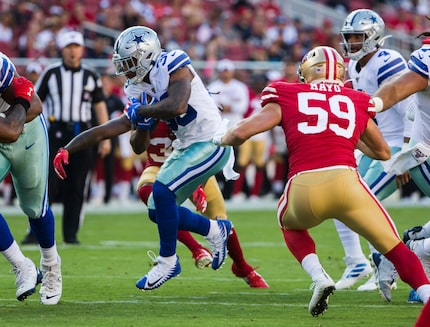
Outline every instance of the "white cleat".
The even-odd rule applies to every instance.
[[[317,280],[310,286],[314,289],[313,293],[308,309],[312,316],[317,316],[324,313],[328,308],[328,304],[329,296],[334,293],[335,288],[335,284],[333,280],[324,272],[321,278]]]
[[[354,262],[348,257],[344,258],[344,260],[347,265],[343,274],[339,281],[336,284],[336,290],[348,289],[358,282],[367,277],[371,274],[373,270],[369,261],[365,258],[364,258],[358,262]]]
[[[372,274],[370,278],[367,281],[367,282],[362,285],[360,285],[357,289],[357,291],[373,291],[377,290],[377,287],[375,274]]]
[[[51,266],[47,266],[41,263],[41,268],[43,276],[42,283],[41,287],[39,292],[40,296],[41,303],[47,305],[53,305],[57,304],[60,300],[62,295],[62,285],[61,264],[61,260],[59,256],[56,264]]]
[[[15,283],[17,288],[16,293],[16,297],[19,301],[23,301],[29,296],[35,293],[37,284],[42,280],[42,275],[38,268],[35,265],[29,258],[24,258],[26,259],[13,267],[13,271],[15,274]]]

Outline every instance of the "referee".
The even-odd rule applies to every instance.
[[[72,154],[69,159],[71,163],[65,168],[68,176],[67,180],[60,180],[55,173],[52,162],[54,157],[58,150],[78,134],[90,128],[92,120],[102,124],[108,120],[108,114],[100,76],[87,66],[80,63],[84,52],[84,39],[82,33],[75,31],[69,31],[60,34],[57,39],[58,46],[61,50],[62,62],[56,63],[49,66],[43,71],[35,86],[36,91],[44,104],[44,108],[48,122],[48,134],[50,145],[49,196],[50,202],[61,202],[63,206],[63,232],[64,242],[68,244],[80,244],[77,235],[80,225],[83,220],[83,207],[88,188],[87,176],[93,161],[91,148]],[[98,153],[103,157],[110,152],[111,146],[109,139],[101,142],[98,147]]]

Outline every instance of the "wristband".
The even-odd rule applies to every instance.
[[[213,143],[217,146],[225,146],[225,144],[223,144],[222,139],[223,135],[216,135],[215,137],[214,135],[212,142],[213,140]]]
[[[30,102],[27,100],[21,97],[19,97],[15,98],[15,100],[14,105],[19,104],[21,104],[22,105],[26,112],[27,113],[30,107]]]
[[[378,113],[383,111],[383,100],[379,97],[373,97],[372,99],[374,103],[375,109],[376,112]]]

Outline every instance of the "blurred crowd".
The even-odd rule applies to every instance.
[[[76,30],[84,32],[86,48],[84,58],[110,60],[114,41],[120,31],[132,25],[145,25],[157,31],[163,47],[167,50],[178,48],[185,50],[193,60],[205,61],[206,65],[201,70],[201,75],[208,84],[215,81],[219,76],[216,66],[220,60],[282,62],[284,68],[280,71],[253,72],[236,68],[234,77],[245,83],[250,91],[247,115],[252,109],[252,95],[268,81],[280,79],[296,81],[296,66],[306,52],[317,45],[328,45],[341,51],[339,29],[328,19],[324,20],[321,26],[306,26],[301,19],[282,11],[282,0],[227,0],[223,1],[207,0],[89,0],[22,0],[12,1],[0,0],[0,50],[9,56],[34,59],[27,67],[23,67],[21,72],[35,81],[44,67],[43,58],[60,58],[57,41],[63,31]],[[395,1],[381,0],[315,0],[314,2],[331,7],[343,17],[352,10],[359,8],[371,8],[379,13],[384,19],[388,28],[404,31],[414,37],[430,28],[430,22],[425,19],[430,13],[430,5],[427,0],[399,0]],[[115,158],[122,158],[117,166],[126,168],[126,172],[117,172],[115,176],[123,176],[106,190],[104,174],[101,168],[94,175],[94,186],[89,197],[100,203],[110,201],[112,193],[123,202],[133,193],[133,180],[139,173],[145,158],[135,159],[129,149],[119,148],[128,146],[128,142],[119,140]],[[267,194],[277,196],[283,188],[286,169],[287,150],[282,145],[282,136],[270,135],[267,140],[265,159],[265,176],[259,178],[260,190],[258,194],[252,188],[252,177],[240,182],[245,186],[238,191],[243,195],[256,197]],[[106,96],[113,94],[123,100],[121,80],[112,77],[112,70],[101,70],[104,83],[108,84]],[[7,197],[6,203],[12,202],[13,196],[5,181],[1,190]],[[112,117],[119,114],[117,110],[111,112]],[[98,28],[86,28],[89,24]]]
[[[334,26],[330,20],[325,20],[321,27],[305,26],[300,19],[282,11],[279,0],[242,1],[238,0],[214,1],[194,0],[130,0],[91,0],[87,1],[55,0],[22,0],[7,2],[3,0],[0,19],[0,43],[2,51],[11,57],[37,58],[42,57],[59,57],[56,38],[62,31],[69,29],[79,30],[85,32],[86,40],[91,40],[91,46],[87,48],[86,58],[104,59],[110,57],[110,50],[116,37],[84,29],[86,23],[93,23],[113,31],[120,31],[132,25],[145,25],[157,31],[163,45],[167,50],[178,47],[187,51],[193,60],[215,61],[222,58],[251,61],[278,61],[288,58],[294,61],[300,61],[305,52],[317,45],[323,44],[339,48],[339,26]],[[430,12],[428,0],[399,0],[395,1],[379,0],[357,0],[353,1],[339,0],[316,0],[315,2],[329,6],[345,15],[351,10],[359,8],[371,8],[379,13],[385,20],[387,27],[413,35],[417,35],[428,27],[425,17]]]

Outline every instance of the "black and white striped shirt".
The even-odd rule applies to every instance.
[[[46,68],[39,78],[35,86],[35,90],[44,104],[44,109],[46,116],[50,122],[72,122],[89,123],[92,119],[92,105],[105,99],[102,88],[102,84],[100,76],[88,66],[83,64],[78,68],[66,68],[62,61],[51,65]]]

